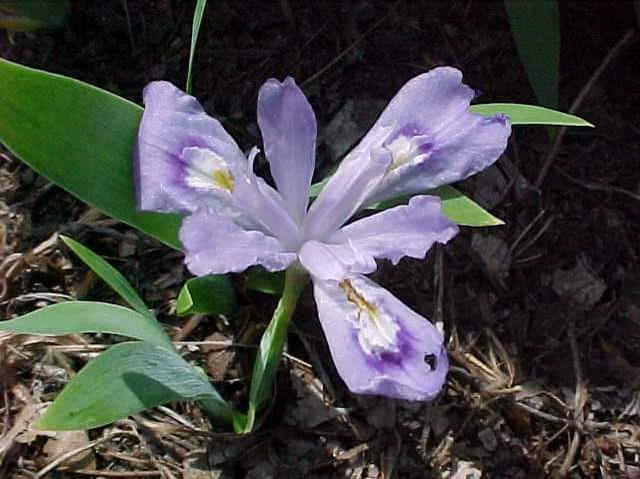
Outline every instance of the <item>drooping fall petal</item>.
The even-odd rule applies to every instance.
[[[502,115],[486,117],[469,112],[470,103],[476,93],[462,82],[462,74],[459,70],[448,67],[440,67],[415,77],[407,82],[390,102],[372,128],[353,151],[345,157],[344,163],[355,162],[365,166],[368,162],[371,152],[381,148],[390,152],[392,161],[384,177],[363,202],[363,206],[399,196],[420,193],[435,187],[461,180],[486,168],[496,161],[505,149],[511,131],[509,121]]]
[[[247,161],[235,142],[218,121],[205,113],[198,101],[166,81],[151,82],[143,92],[145,108],[138,133],[134,154],[137,198],[138,207],[143,210],[170,212],[187,212],[206,207],[218,210],[228,208],[234,182],[244,175]]]
[[[448,360],[442,335],[428,320],[414,312],[386,290],[364,277],[357,276],[339,281],[321,281],[314,278],[314,292],[320,321],[329,345],[332,357],[339,373],[349,389],[354,393],[378,395],[410,400],[431,400],[439,393],[444,383],[448,367]]]

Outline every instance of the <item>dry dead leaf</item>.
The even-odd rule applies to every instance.
[[[43,448],[43,452],[46,457],[47,462],[52,461],[61,456],[75,450],[86,446],[91,442],[86,431],[57,431],[53,436],[48,439]],[[60,463],[58,468],[71,469],[90,469],[92,470],[96,468],[96,461],[95,454],[92,448],[88,448]]]

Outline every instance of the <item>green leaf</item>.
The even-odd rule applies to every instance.
[[[281,295],[284,289],[285,279],[285,274],[282,272],[269,272],[263,268],[259,267],[255,267],[248,270],[246,276],[246,287],[250,290],[256,291],[276,296]]]
[[[197,0],[197,2],[194,13],[192,27],[191,43],[189,59],[187,80],[186,85],[186,92],[190,94],[192,90],[192,70],[196,47],[200,28],[205,8],[206,8],[206,0]]]
[[[498,113],[502,113],[508,116],[513,126],[522,125],[554,125],[563,126],[594,127],[594,125],[583,119],[573,115],[538,106],[532,105],[508,103],[495,103],[491,104],[477,104],[470,107],[471,112],[488,116]]]
[[[483,227],[503,225],[504,222],[490,213],[458,190],[448,185],[446,185],[427,191],[423,194],[438,196],[442,201],[442,211],[450,220],[462,226]],[[387,209],[398,205],[405,204],[409,201],[410,196],[404,196],[376,204],[370,207],[370,209],[381,210]]]
[[[87,333],[105,333],[121,335],[146,341],[150,343],[173,348],[172,342],[160,325],[155,319],[122,306],[105,303],[82,301],[69,301],[48,306],[34,311],[13,319],[0,322],[0,330],[26,334],[59,335]]]
[[[250,432],[254,427],[257,413],[271,395],[273,383],[282,354],[290,320],[295,310],[298,298],[308,280],[306,274],[293,266],[287,270],[283,294],[270,322],[261,339],[255,361],[252,376],[249,398],[249,406],[245,428],[245,432]]]
[[[229,315],[235,310],[236,304],[235,291],[228,276],[210,275],[188,279],[179,294],[176,305],[176,313],[181,316],[191,314],[220,314]]]
[[[102,279],[133,308],[140,313],[155,318],[133,287],[122,274],[97,254],[82,244],[66,236],[60,235],[60,237],[65,244]]]
[[[558,74],[560,55],[560,30],[558,4],[556,0],[537,0],[533,1],[519,0],[505,0],[505,5],[511,28],[520,58],[524,66],[531,85],[539,102],[543,105],[553,108],[558,107]]]
[[[181,221],[180,215],[137,212],[134,197],[133,146],[142,112],[141,107],[118,96],[74,79],[29,68],[0,59],[0,140],[14,154],[43,176],[80,199],[113,217],[145,232],[176,249],[181,249],[177,234]]]
[[[477,227],[496,226],[505,224],[502,220],[494,216],[479,205],[456,189],[448,185],[444,185],[426,193],[440,197],[442,201],[442,205],[443,213],[452,221],[460,225],[467,226]]]
[[[171,401],[204,399],[216,409],[209,411],[215,418],[228,423],[232,422],[233,412],[205,377],[188,364],[183,358],[171,350],[145,342],[126,342],[112,347],[87,364],[71,381],[57,397],[36,425],[39,430],[70,430],[89,429],[105,425],[125,417]]]

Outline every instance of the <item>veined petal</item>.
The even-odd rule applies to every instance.
[[[292,78],[288,77],[282,83],[274,79],[270,79],[261,87],[258,98],[258,122],[263,138],[265,152],[275,184],[291,216],[298,224],[302,224],[308,204],[308,195],[314,169],[317,127],[314,113],[305,96]]]
[[[198,210],[183,221],[180,231],[180,239],[185,249],[185,263],[191,273],[199,276],[209,274],[223,274],[231,272],[240,272],[253,265],[261,265],[269,271],[276,271],[283,270],[296,259],[295,253],[288,252],[278,240],[259,231],[248,231],[241,228],[230,219],[208,210]]]
[[[406,194],[413,194],[463,179],[491,165],[505,149],[510,132],[509,122],[502,116],[485,117],[468,112],[475,91],[462,83],[462,74],[459,70],[448,67],[440,67],[415,77],[407,82],[391,101],[372,128],[353,151],[347,155],[344,162],[354,162],[367,165],[371,151],[378,148],[386,148],[392,156],[392,162],[384,178],[363,202],[363,206]]]
[[[202,206],[220,210],[228,207],[233,182],[243,175],[246,168],[246,159],[232,138],[224,129],[220,123],[206,114],[196,99],[167,82],[159,81],[148,84],[143,93],[145,108],[138,133],[134,155],[135,165],[137,202],[140,209],[165,212],[180,211],[194,211]]]
[[[448,368],[448,360],[442,335],[428,320],[414,312],[386,290],[365,277],[358,276],[338,282],[314,279],[314,292],[321,324],[329,345],[336,368],[349,389],[354,393],[379,395],[410,400],[431,400],[438,394],[444,383]]]
[[[395,265],[402,257],[423,258],[435,242],[446,243],[458,233],[459,228],[442,213],[442,203],[438,197],[430,196],[415,196],[405,205],[397,206],[356,221],[343,227],[329,241],[340,244],[348,243],[360,256],[389,259]]]
[[[245,178],[235,184],[232,196],[234,205],[238,207],[266,233],[276,237],[287,249],[294,250],[298,247],[301,234],[299,225],[293,220],[287,211],[283,200],[279,193],[253,173],[253,162],[259,150],[255,147],[249,155],[249,164]]]
[[[308,240],[315,240],[322,241],[331,235],[351,217],[360,207],[363,201],[383,176],[391,163],[391,156],[385,150],[372,150],[370,161],[364,165],[353,162],[346,163],[342,162],[335,174],[331,177],[309,209],[304,225],[304,238]]]
[[[415,156],[404,164],[390,170],[364,203],[370,204],[401,196],[420,193],[432,188],[462,180],[479,172],[492,165],[505,150],[511,131],[509,120],[501,115],[486,117],[470,113],[463,113],[458,119],[449,123],[447,127],[432,137],[425,152]]]

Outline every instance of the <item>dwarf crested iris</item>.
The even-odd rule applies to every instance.
[[[415,400],[431,400],[441,389],[449,366],[442,334],[428,320],[411,310],[392,294],[365,276],[376,269],[376,259],[387,259],[395,264],[403,257],[423,258],[434,243],[445,243],[458,233],[458,227],[443,215],[439,198],[419,194],[432,188],[466,178],[492,164],[505,149],[511,126],[504,116],[485,117],[468,112],[474,91],[462,83],[460,71],[442,66],[414,78],[403,86],[359,144],[347,155],[310,207],[309,194],[315,163],[317,125],[313,110],[293,79],[269,80],[259,90],[257,114],[266,156],[276,189],[254,174],[253,163],[259,151],[255,146],[246,157],[219,122],[206,114],[198,101],[167,82],[153,82],[144,89],[145,108],[136,146],[137,202],[141,210],[187,213],[180,231],[187,267],[194,275],[236,273],[256,264],[272,271],[301,267],[311,275],[319,317],[338,371],[351,392]],[[403,195],[414,195],[409,202],[346,224],[354,214],[372,204]]]

